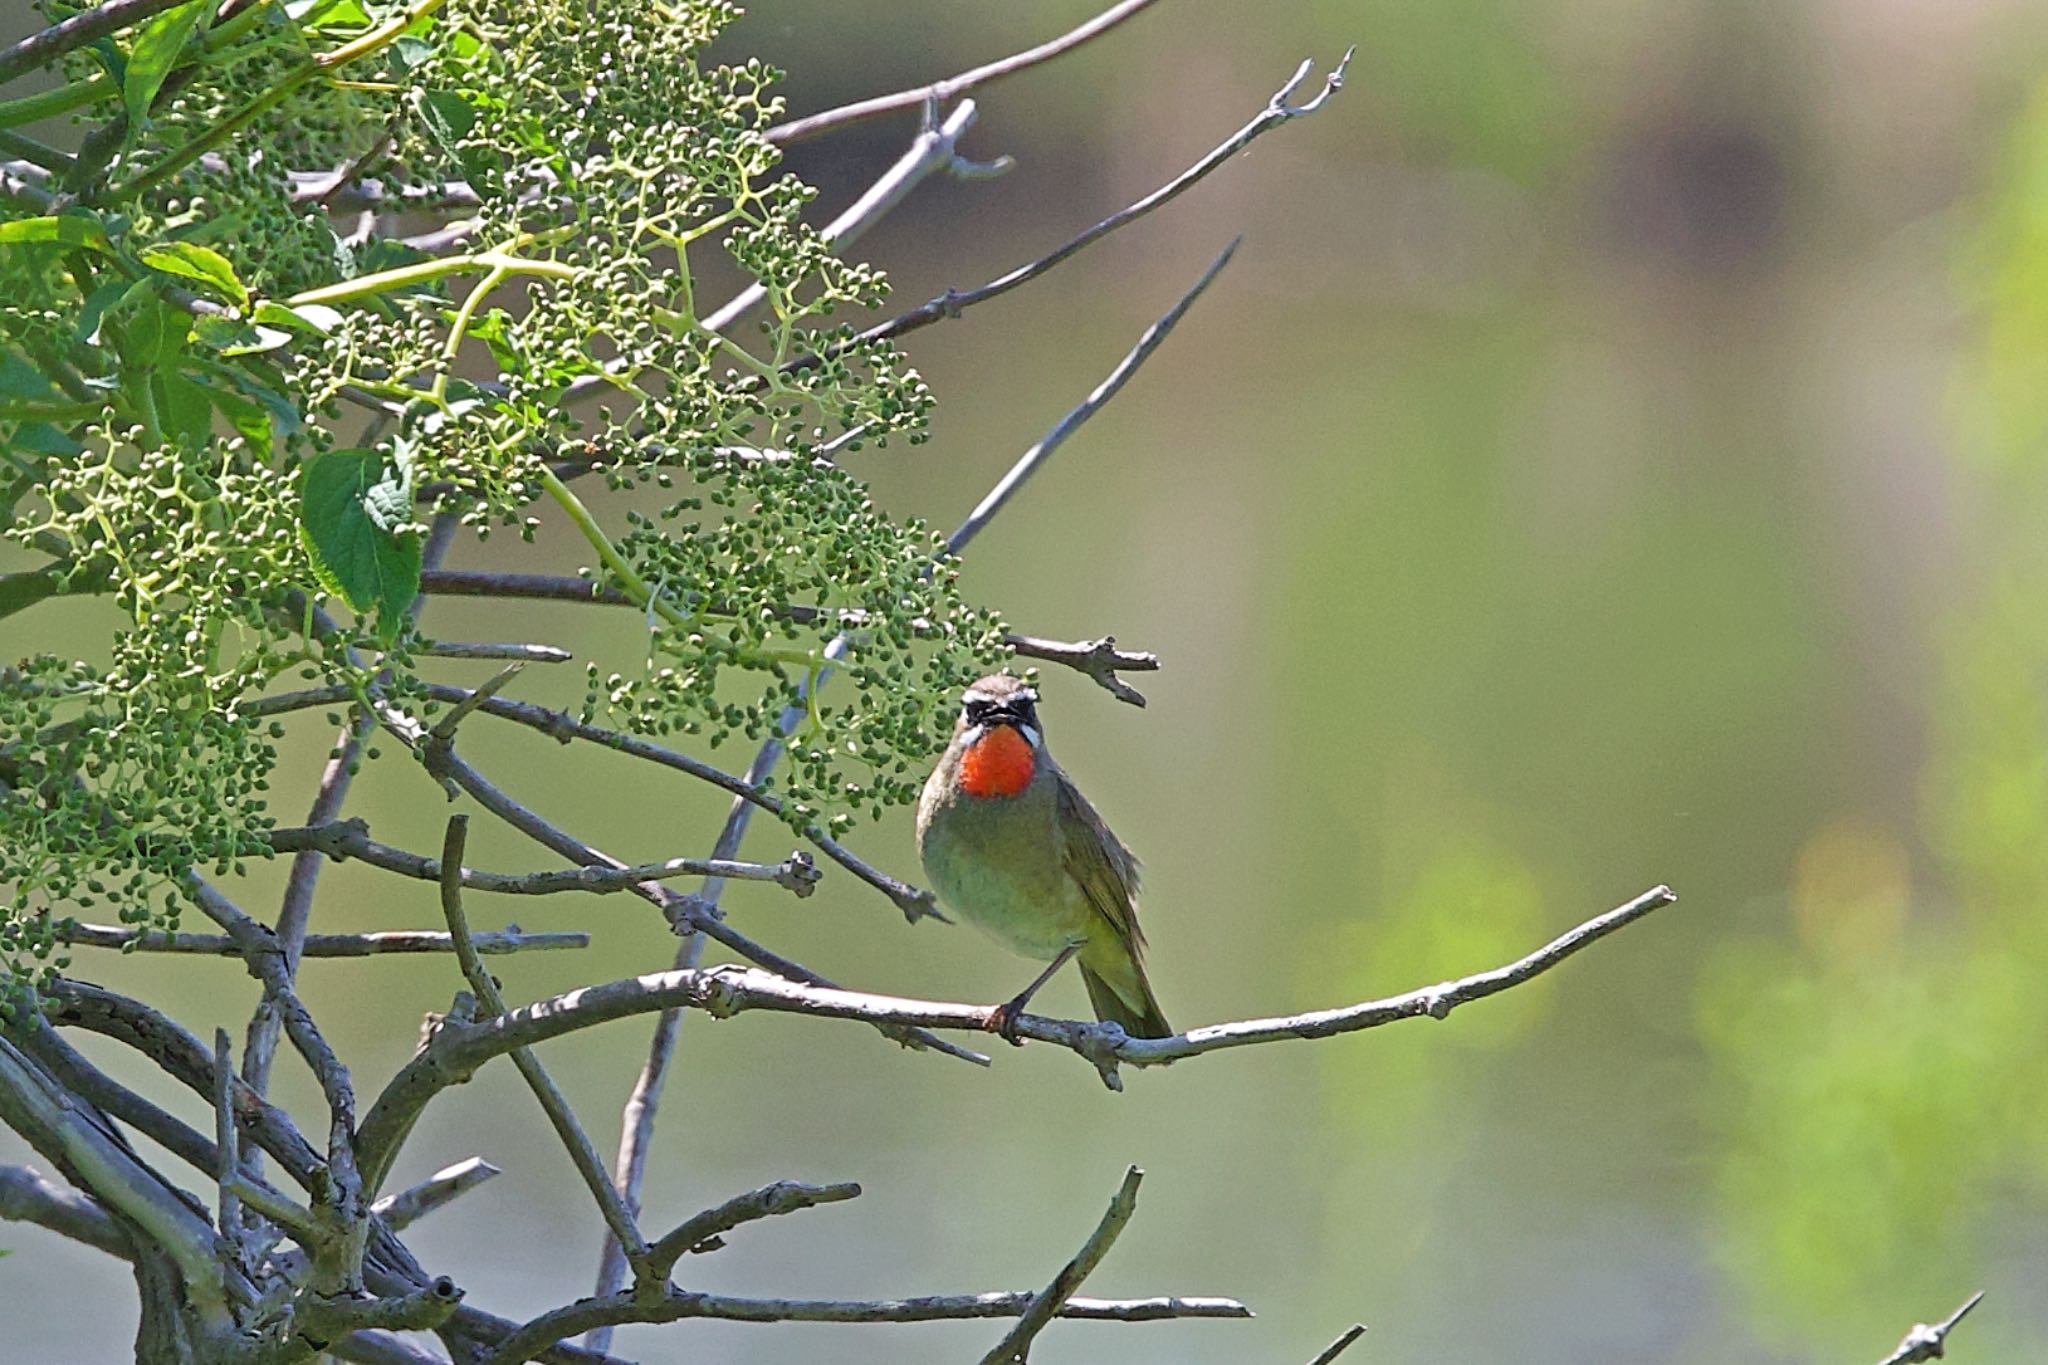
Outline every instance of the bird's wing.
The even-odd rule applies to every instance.
[[[1135,857],[1109,829],[1095,809],[1061,773],[1058,780],[1058,816],[1064,867],[1084,892],[1091,904],[1110,924],[1136,957],[1144,943],[1136,918],[1136,902],[1140,881],[1140,865]]]

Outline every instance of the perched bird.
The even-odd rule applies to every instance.
[[[1019,953],[1051,964],[1028,988],[993,1014],[990,1027],[1016,1044],[1015,1023],[1032,994],[1074,956],[1098,1019],[1117,1022],[1133,1037],[1172,1036],[1141,963],[1144,941],[1137,922],[1139,864],[1050,756],[1036,713],[1036,691],[1015,677],[996,673],[967,687],[951,742],[923,788],[915,827],[923,865],[942,902]]]

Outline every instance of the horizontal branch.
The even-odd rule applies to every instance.
[[[694,1318],[760,1323],[797,1322],[849,1324],[915,1323],[1019,1317],[1038,1297],[1032,1292],[1009,1292],[883,1300],[820,1300],[748,1298],[671,1289],[660,1299],[642,1300],[629,1293],[586,1299],[533,1320],[486,1358],[483,1365],[516,1365],[552,1343],[602,1326],[632,1323],[663,1323]],[[1145,1322],[1189,1318],[1249,1319],[1254,1315],[1243,1303],[1225,1297],[1161,1297],[1138,1299],[1068,1299],[1057,1315],[1062,1318],[1089,1321]]]
[[[507,660],[522,662],[555,663],[572,661],[575,656],[569,651],[556,646],[533,643],[433,641],[414,645],[414,653],[424,656],[464,659]]]
[[[893,112],[926,108],[935,103],[942,105],[968,91],[1061,56],[1108,31],[1150,5],[1154,0],[1125,0],[1060,36],[1027,50],[930,84],[871,98],[772,126],[765,135],[770,142],[784,146],[828,131]]]
[[[58,923],[53,930],[56,940],[69,945],[185,955],[238,956],[241,951],[227,935],[142,930],[64,921]],[[452,951],[452,938],[444,931],[401,930],[351,934],[318,934],[306,936],[301,956],[320,958],[353,958],[392,954]],[[473,934],[474,947],[485,955],[500,955],[523,951],[587,948],[590,935],[573,931],[528,933],[514,928]]]
[[[818,871],[807,855],[797,852],[778,865],[684,857],[625,867],[584,866],[520,874],[506,874],[463,868],[461,881],[465,889],[520,895],[544,895],[574,890],[603,894],[627,890],[641,883],[685,876],[715,876],[738,880],[773,882],[801,897],[809,895],[818,881]],[[439,881],[440,860],[382,844],[369,838],[367,824],[359,818],[317,826],[274,829],[265,838],[276,852],[318,851],[334,859],[355,858],[382,869],[421,880]]]
[[[393,1140],[437,1091],[467,1079],[490,1058],[608,1021],[675,1008],[696,1008],[721,1019],[751,1009],[854,1020],[877,1027],[989,1030],[995,1026],[997,1007],[924,1001],[807,985],[755,969],[724,966],[656,973],[583,988],[487,1020],[464,1024],[450,1020],[390,1082],[362,1122],[365,1149]],[[1092,1062],[1112,1089],[1121,1089],[1117,1064],[1153,1065],[1229,1048],[1282,1040],[1328,1037],[1422,1017],[1442,1019],[1459,1005],[1503,991],[1543,973],[1600,938],[1676,900],[1671,890],[1662,886],[1581,925],[1525,958],[1489,972],[1345,1008],[1215,1025],[1163,1039],[1134,1039],[1114,1025],[1022,1014],[1014,1023],[1017,1037],[1061,1045]]]
[[[421,591],[425,594],[518,600],[541,600],[632,608],[633,600],[623,592],[578,576],[465,570],[430,570],[422,574]],[[1121,700],[1143,707],[1143,695],[1116,676],[1120,672],[1156,671],[1161,667],[1156,653],[1118,650],[1113,635],[1090,641],[1067,642],[1011,632],[1005,635],[1005,644],[1018,655],[1076,670],[1099,684]],[[779,617],[799,625],[815,624],[829,614],[816,607],[792,604],[775,609]],[[856,609],[839,609],[829,612],[831,624],[856,630],[868,622],[870,613]],[[929,628],[925,621],[912,622],[913,629]]]

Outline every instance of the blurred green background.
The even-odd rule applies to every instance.
[[[1217,1055],[1134,1076],[1116,1097],[1066,1053],[999,1048],[992,1071],[893,1049],[868,1031],[767,1016],[686,1024],[647,1193],[654,1226],[768,1179],[861,1180],[861,1201],[746,1230],[685,1268],[692,1288],[861,1297],[1040,1286],[1091,1229],[1126,1162],[1149,1170],[1139,1214],[1089,1292],[1239,1295],[1257,1321],[1054,1327],[1035,1360],[1303,1362],[1353,1319],[1371,1324],[1361,1361],[1876,1361],[1909,1325],[1989,1289],[1951,1358],[2006,1363],[2048,1353],[2048,580],[2048,9],[2016,0],[1244,4],[1170,0],[1084,52],[984,92],[971,154],[1019,158],[1002,180],[930,183],[861,244],[910,304],[1022,262],[1172,175],[1254,114],[1299,59],[1360,47],[1350,85],[1316,118],[1272,134],[1188,197],[1026,290],[911,340],[942,402],[931,444],[856,456],[885,506],[949,526],[1238,232],[1245,248],[1163,351],[973,547],[966,581],[1024,631],[1158,650],[1143,712],[1059,671],[1043,687],[1054,748],[1147,865],[1153,978],[1178,1025],[1346,1003],[1489,967],[1662,880],[1684,900],[1533,985],[1436,1023]],[[589,1291],[599,1223],[511,1068],[494,1068],[429,1111],[399,1180],[481,1153],[508,1174],[420,1226],[413,1245],[486,1308],[518,1316]],[[759,3],[719,49],[777,61],[797,113],[950,73],[1054,34],[1098,5]],[[1003,999],[1030,968],[961,928],[916,927],[833,870],[811,901],[740,885],[726,899],[736,925],[850,985],[940,998]],[[464,748],[515,793],[633,860],[705,852],[724,803],[671,774],[472,723]],[[0,1228],[6,1360],[105,1361],[126,1356],[133,1289],[116,1263],[25,1227]],[[622,1331],[618,1349],[649,1361],[971,1360],[996,1337],[991,1324],[805,1328],[692,1324]],[[417,1022],[459,984],[449,961],[309,962],[304,990],[369,1090],[411,1054]],[[477,921],[592,930],[591,950],[496,960],[512,999],[666,965],[674,944],[648,906],[625,897],[513,903],[476,898]],[[543,639],[613,663],[636,657],[631,613],[436,602],[427,625],[447,637]],[[78,973],[147,994],[198,1030],[243,1024],[256,992],[234,965],[80,956]],[[648,1031],[621,1023],[546,1050],[607,1152]],[[316,929],[433,925],[433,892],[347,867],[328,872]],[[902,149],[901,118],[800,146],[790,158],[834,213]],[[387,759],[350,803],[389,841],[434,846],[445,805],[418,770]],[[52,602],[4,623],[4,654],[93,650],[108,620],[95,606]],[[584,551],[554,523],[534,551],[464,543],[453,564],[572,571]],[[916,873],[907,811],[850,841],[891,870]],[[279,813],[299,819],[328,735],[309,719]],[[514,871],[550,861],[485,821],[472,861]],[[559,704],[581,696],[576,667],[526,673],[517,694]],[[204,1111],[104,1047],[91,1053],[198,1122]],[[313,1089],[287,1060],[282,1094],[309,1113]],[[273,904],[282,869],[264,869],[239,895]],[[1059,1013],[1086,1008],[1070,976],[1043,999]],[[748,847],[765,858],[791,842],[767,824]]]

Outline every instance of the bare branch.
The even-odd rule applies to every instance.
[[[943,104],[968,91],[1058,57],[1098,37],[1150,5],[1154,0],[1125,0],[1057,38],[1027,50],[931,84],[864,100],[770,127],[766,135],[771,142],[785,146],[818,134],[888,113],[925,107],[933,101]]]
[[[16,1037],[24,1052],[30,1054],[45,1072],[77,1099],[156,1142],[211,1180],[219,1178],[222,1167],[218,1146],[190,1125],[118,1082],[90,1062],[51,1028],[47,1020],[38,1020]],[[196,1213],[204,1213],[203,1205],[182,1190],[171,1188]]]
[[[1915,1323],[1892,1353],[1879,1365],[1906,1365],[1944,1357],[1946,1338],[1958,1323],[1977,1306],[1984,1296],[1984,1291],[1978,1290],[1944,1320],[1937,1324]]]
[[[1354,1324],[1344,1332],[1310,1362],[1310,1365],[1330,1365],[1368,1330],[1363,1324]]]
[[[726,966],[651,974],[583,988],[469,1025],[449,1021],[383,1091],[362,1123],[365,1151],[382,1143],[441,1089],[466,1079],[491,1057],[600,1023],[665,1009],[692,1008],[723,1018],[751,1009],[855,1020],[876,1026],[989,1030],[995,1007],[865,994],[801,984],[759,970]],[[1115,1025],[1023,1014],[1017,1021],[1018,1036],[1063,1046],[1093,1063],[1115,1089],[1117,1064],[1152,1065],[1256,1043],[1335,1036],[1415,1018],[1444,1018],[1456,1006],[1511,988],[1545,972],[1600,938],[1676,899],[1668,888],[1660,887],[1593,919],[1513,964],[1458,980],[1340,1009],[1215,1025],[1165,1039],[1132,1039]]]
[[[1158,189],[1065,242],[1050,253],[972,290],[949,290],[917,308],[859,334],[845,345],[850,347],[899,337],[953,316],[968,308],[999,296],[1036,279],[1095,242],[1168,203],[1220,167],[1261,134],[1316,111],[1342,84],[1352,53],[1348,50],[1317,96],[1300,106],[1287,103],[1309,72],[1310,63],[1304,62],[1257,116],[1181,174]],[[819,364],[817,356],[790,361],[791,368]]]
[[[464,1292],[444,1275],[425,1285],[398,1296],[365,1297],[302,1295],[294,1322],[300,1334],[319,1344],[356,1330],[369,1329],[426,1331],[445,1323],[462,1301]]]
[[[99,1125],[11,1041],[0,1037],[0,1118],[113,1212],[117,1213],[176,1265],[190,1303],[224,1329],[231,1326],[222,1267],[214,1255],[213,1232],[203,1217],[181,1200],[111,1131]]]
[[[492,660],[508,660],[520,662],[557,663],[572,661],[575,656],[570,651],[555,646],[534,643],[434,641],[420,643],[413,648],[418,655],[446,658]]]
[[[1006,637],[1010,647],[1019,655],[1072,668],[1088,676],[1119,699],[1141,708],[1147,704],[1144,695],[1119,677],[1119,671],[1157,671],[1161,665],[1155,653],[1118,650],[1114,636],[1104,636],[1093,641],[1064,642],[1012,634]]]
[[[947,553],[958,556],[1016,492],[1072,434],[1109,402],[1159,345],[1195,301],[1232,258],[1241,238],[1227,246],[1172,308],[1149,327],[1136,344],[1101,383],[1024,454],[1012,466],[952,534],[946,544]]]
[[[807,855],[797,852],[780,864],[760,864],[734,861],[678,858],[655,863],[617,867],[589,866],[512,875],[462,868],[462,885],[467,889],[518,895],[549,895],[570,890],[606,894],[630,889],[641,883],[683,876],[718,876],[739,880],[773,882],[802,897],[814,891],[819,873]],[[440,861],[370,840],[366,823],[358,818],[314,827],[270,830],[266,841],[279,852],[315,848],[336,859],[353,857],[378,868],[421,880],[440,881]]]
[[[426,1180],[399,1193],[378,1199],[372,1204],[372,1212],[382,1217],[393,1231],[402,1230],[413,1222],[499,1174],[500,1169],[479,1157],[471,1157],[437,1172]]]
[[[306,849],[293,857],[277,922],[277,932],[288,968],[294,973],[306,939],[315,895],[325,856],[315,849]],[[324,768],[306,821],[310,825],[322,825],[338,818],[347,796],[361,749],[374,721],[363,714],[346,721]],[[279,1032],[278,1015],[267,996],[255,1009],[245,1035],[243,1078],[259,1095],[267,1093]],[[260,1155],[254,1148],[244,1154],[252,1171],[259,1169]]]
[[[623,590],[588,578],[566,575],[442,569],[422,572],[420,592],[430,595],[564,601],[633,608],[636,604]]]
[[[862,1193],[860,1185],[851,1182],[822,1186],[789,1181],[779,1181],[738,1196],[690,1218],[650,1246],[646,1262],[649,1273],[658,1280],[667,1279],[676,1261],[684,1254],[706,1252],[722,1246],[722,1235],[743,1223],[855,1198]]]
[[[451,743],[462,721],[478,707],[495,695],[524,669],[524,661],[515,661],[506,665],[440,718],[426,734],[430,742],[446,745]]]
[[[435,755],[429,768],[475,798],[486,808],[526,835],[585,866],[619,867],[623,864],[537,815],[502,791],[450,749]],[[658,907],[676,930],[701,932],[749,960],[785,978],[821,985],[829,984],[819,974],[763,946],[726,924],[717,914],[693,897],[681,896],[658,883],[642,881],[629,889]],[[901,1030],[882,1024],[883,1034],[906,1046],[936,1050],[980,1065],[988,1065],[988,1058],[922,1030]]]
[[[317,850],[305,850],[293,857],[275,932],[283,951],[284,977],[294,981],[305,942],[323,861]],[[372,721],[368,715],[360,715],[345,723],[322,773],[306,824],[320,826],[340,817]],[[266,1095],[279,1034],[279,1014],[275,1003],[267,994],[253,1012],[245,1037],[243,1078],[258,1096]],[[429,569],[438,567],[446,555],[458,525],[457,517],[444,513],[434,518],[422,550],[422,565]],[[262,1152],[252,1145],[240,1154],[251,1175],[261,1175]],[[425,598],[416,598],[408,607],[407,615],[416,622],[425,608]],[[380,673],[372,686],[381,689],[390,678],[388,671]]]
[[[182,2],[182,0],[112,0],[36,32],[0,51],[0,83],[11,81],[17,76],[126,27],[135,25]]]
[[[171,932],[86,924],[66,920],[53,927],[54,939],[68,945],[181,955],[236,956],[240,952],[232,939],[224,935]],[[308,935],[302,945],[302,956],[316,958],[357,958],[396,953],[446,952],[452,950],[452,939],[446,932],[403,930],[354,934]],[[475,934],[472,941],[479,954],[502,955],[521,951],[579,949],[590,945],[588,933],[571,931],[527,933],[512,927]]]
[[[122,1259],[132,1259],[133,1251],[129,1238],[113,1218],[90,1197],[47,1179],[33,1168],[22,1166],[0,1166],[0,1219],[29,1222]]]
[[[74,1027],[105,1036],[137,1050],[194,1093],[210,1097],[214,1088],[213,1058],[199,1040],[167,1016],[138,1001],[84,982],[60,979],[46,988],[44,1016],[49,1023]],[[317,1172],[324,1180],[324,1164],[285,1112],[269,1104],[247,1084],[236,1087],[235,1100],[240,1130],[257,1141],[302,1186],[311,1189]],[[198,1143],[191,1156],[129,1113],[120,1116],[201,1169],[212,1169],[211,1144],[186,1129]],[[79,1084],[67,1075],[66,1081],[76,1090]]]
[[[513,1049],[511,1059],[528,1084],[598,1204],[612,1235],[618,1238],[636,1264],[647,1255],[647,1246],[632,1218],[613,1189],[601,1161],[568,1102],[530,1048]],[[470,944],[466,916],[462,903],[461,858],[465,848],[468,816],[457,813],[448,818],[441,862],[440,902],[455,944],[458,963],[477,998],[480,1021],[503,1014],[506,1008],[496,982]],[[384,1171],[373,1168],[369,1189],[373,1192]]]
[[[791,1322],[858,1324],[932,1322],[1016,1317],[1028,1309],[1038,1297],[1029,1292],[994,1293],[885,1300],[821,1300],[749,1298],[669,1289],[659,1299],[639,1299],[628,1293],[585,1299],[532,1320],[485,1358],[483,1365],[517,1365],[550,1344],[601,1326],[701,1318],[760,1323]],[[1075,1320],[1141,1322],[1188,1318],[1250,1319],[1253,1313],[1237,1300],[1212,1297],[1158,1297],[1132,1300],[1069,1299],[1056,1316]]]
[[[321,1034],[309,1011],[296,995],[286,960],[273,935],[196,874],[187,873],[183,881],[197,905],[235,940],[250,973],[263,984],[267,997],[278,1011],[282,1027],[313,1072],[328,1105],[330,1122],[327,1148],[328,1196],[322,1203],[329,1207],[347,1238],[331,1258],[316,1254],[315,1288],[326,1294],[360,1289],[362,1239],[367,1229],[364,1192],[356,1161],[354,1092],[348,1071]]]
[[[235,1074],[232,1067],[229,1037],[225,1029],[217,1028],[215,1040],[215,1085],[213,1098],[216,1122],[217,1167],[214,1173],[218,1182],[218,1227],[228,1254],[246,1275],[249,1261],[244,1244],[240,1197],[237,1191],[239,1145],[236,1138],[236,1125],[232,1096]]]
[[[1032,1342],[1104,1258],[1134,1214],[1138,1189],[1144,1174],[1137,1166],[1130,1166],[1100,1222],[1078,1252],[1039,1293],[1003,1338],[982,1358],[981,1365],[1025,1365]]]
[[[422,592],[441,595],[558,601],[631,608],[634,602],[622,592],[577,576],[438,569],[422,575]],[[1145,698],[1116,675],[1120,672],[1157,671],[1160,666],[1156,653],[1117,650],[1113,635],[1090,641],[1066,642],[1010,632],[1004,641],[1016,654],[1078,670],[1126,702],[1143,707]],[[778,609],[780,616],[796,624],[813,624],[827,615],[814,607],[792,605]],[[867,613],[849,609],[830,613],[835,624],[857,628],[867,621]],[[320,693],[337,701],[345,700],[348,694],[340,688]],[[269,697],[262,706],[279,700]],[[914,629],[927,623],[913,622]]]

